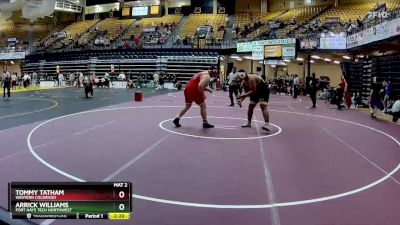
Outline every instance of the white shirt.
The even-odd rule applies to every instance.
[[[236,71],[235,73],[231,72],[228,76],[228,84],[231,85],[236,85],[240,84],[238,82],[238,74]]]
[[[30,78],[29,77],[26,73],[23,77],[23,80],[26,81]]]
[[[293,81],[293,85],[299,85],[299,78],[297,77],[295,77]]]
[[[12,81],[17,81],[17,77],[14,73],[11,77]]]
[[[119,74],[119,75],[118,79],[122,79],[122,80],[126,79],[126,77],[124,73],[123,73]]]
[[[154,82],[158,82],[159,78],[159,74],[157,73],[156,72],[153,76],[153,78]]]
[[[400,100],[397,100],[393,105],[391,109],[391,112],[400,112]]]

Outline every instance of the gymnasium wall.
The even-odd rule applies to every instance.
[[[189,6],[191,4],[191,0],[166,0],[166,6],[171,7],[176,7]]]
[[[331,81],[331,85],[335,85],[339,84],[342,75],[342,71],[340,65],[334,64],[322,63],[320,64],[316,63],[311,65],[311,74],[315,72],[317,79],[321,76],[329,76]],[[290,63],[287,67],[287,72],[289,75],[294,74],[298,74],[301,79],[303,76],[303,65],[299,65],[296,61],[295,63]],[[250,60],[243,59],[243,61],[231,60],[230,62],[234,63],[234,65],[238,70],[243,69],[250,74],[251,68],[251,64]],[[268,79],[275,77],[275,69],[270,66],[266,66],[266,75]],[[256,60],[253,64],[253,73],[256,74],[262,75],[262,72],[256,72],[257,67],[264,65],[258,63]],[[307,75],[307,66],[304,74]]]
[[[374,1],[370,0],[339,0],[339,4],[354,4],[363,3],[367,3],[371,2],[375,3],[379,2],[377,3],[393,2],[397,2],[399,0],[372,0]]]
[[[235,3],[235,12],[238,13],[245,12],[260,13],[261,11],[261,0],[236,0]]]
[[[335,0],[268,0],[268,11],[272,11],[285,10],[292,8],[304,7],[308,6],[325,5],[334,4]]]
[[[7,63],[3,61],[0,61],[0,73],[2,74],[4,70],[7,70],[13,73],[18,72],[16,73],[21,73],[21,62],[19,61],[14,61],[14,63],[12,66],[8,61]]]

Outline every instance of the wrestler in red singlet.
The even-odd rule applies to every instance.
[[[204,76],[208,76],[208,73],[206,72],[199,72],[201,73],[197,73],[187,84],[184,91],[185,101],[186,104],[190,104],[193,102],[194,102],[199,105],[203,103],[204,103],[204,97],[202,93],[200,91],[198,87],[201,79]]]
[[[216,72],[216,67],[211,66],[208,71],[201,72],[196,74],[187,84],[184,91],[185,99],[186,104],[184,109],[177,115],[173,122],[176,127],[181,127],[180,118],[190,109],[193,102],[199,105],[200,109],[201,116],[203,120],[203,128],[213,128],[214,126],[208,123],[207,118],[207,113],[205,101],[205,96],[204,91],[212,92],[212,90],[208,88],[209,83],[211,77],[215,76]]]

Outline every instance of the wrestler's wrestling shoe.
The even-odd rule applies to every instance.
[[[173,122],[176,128],[177,127],[178,128],[182,126],[180,125],[179,121],[180,119],[179,118],[175,118],[173,121]]]
[[[247,123],[241,126],[243,128],[251,128],[251,126],[252,128],[251,123]]]
[[[270,130],[266,127],[268,126],[264,126],[263,125],[262,130],[269,132]]]
[[[210,128],[214,128],[214,125],[212,125],[208,123],[203,123],[203,128],[207,129]]]

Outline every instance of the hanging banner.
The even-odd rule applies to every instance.
[[[253,46],[252,53],[252,60],[263,60],[264,58],[264,46]]]
[[[296,55],[296,45],[294,44],[284,44],[286,45],[282,45],[282,58],[285,59],[292,60],[290,59],[295,59]]]
[[[251,42],[244,42],[242,43],[237,43],[237,52],[252,52],[253,48],[253,43]]]
[[[400,18],[399,18],[389,21],[385,21],[375,26],[347,37],[347,47],[348,49],[378,41],[390,38],[395,36],[400,35]]]
[[[25,52],[10,52],[8,53],[0,53],[0,60],[9,60],[24,59],[25,57]]]
[[[275,39],[267,40],[253,41],[253,45],[263,45],[261,46],[268,45],[277,45],[290,44],[294,44],[296,43],[296,39],[294,38],[291,38],[287,39]]]
[[[319,39],[304,39],[300,41],[300,48],[303,49],[315,49],[319,48]]]
[[[280,45],[272,45],[268,46],[264,46],[264,57],[267,58],[278,58],[282,57],[282,46]]]
[[[346,38],[344,37],[326,37],[324,38],[320,38],[320,48],[323,49],[346,49]]]

